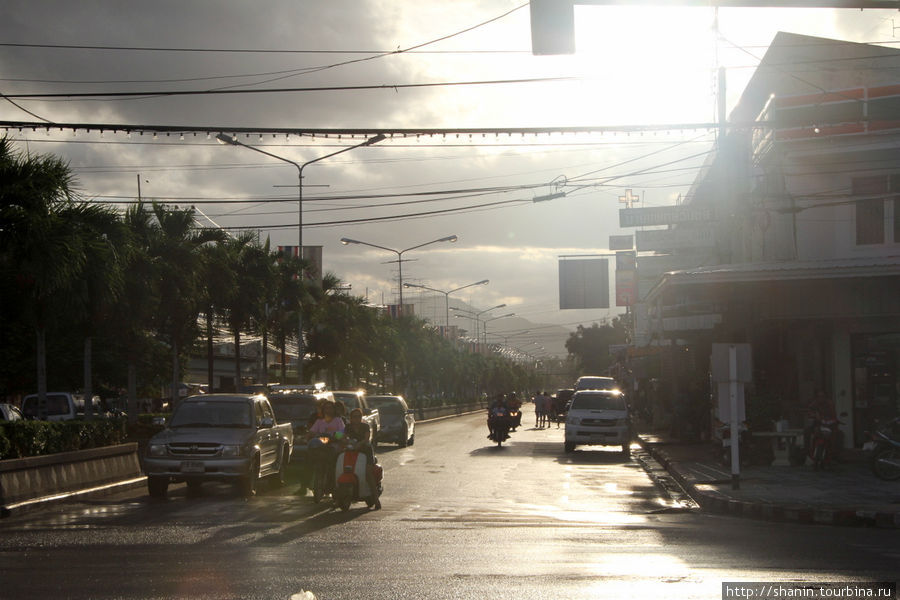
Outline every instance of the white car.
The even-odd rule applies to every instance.
[[[611,390],[588,390],[576,391],[572,399],[566,420],[564,448],[566,453],[574,451],[576,445],[621,445],[623,453],[628,454],[632,436],[629,410],[623,393],[616,389]]]
[[[620,389],[618,384],[614,378],[605,376],[582,376],[577,379],[574,385],[574,389],[577,391],[582,390],[616,390]]]

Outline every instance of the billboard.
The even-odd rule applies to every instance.
[[[609,308],[609,268],[607,259],[560,259],[559,264],[559,301],[561,310],[571,309]]]
[[[708,248],[715,247],[715,236],[712,228],[700,226],[682,226],[675,229],[639,230],[635,234],[636,247],[638,251],[670,252],[674,250],[693,248]]]
[[[633,235],[611,235],[609,238],[609,249],[612,251],[627,250],[631,250],[634,248]]]
[[[636,227],[666,225],[689,222],[705,222],[714,220],[714,209],[710,206],[683,205],[619,209],[620,227]]]
[[[322,276],[323,246],[303,246],[302,258],[306,261],[308,266],[305,272],[305,279],[310,281],[321,282]],[[277,246],[278,253],[286,257],[299,257],[299,247],[294,245]]]

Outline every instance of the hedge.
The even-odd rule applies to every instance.
[[[126,437],[125,423],[123,419],[115,419],[98,419],[89,421],[75,420],[54,422],[23,420],[0,423],[0,459],[17,458],[50,454],[120,444]]]

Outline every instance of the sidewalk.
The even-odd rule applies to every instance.
[[[883,481],[873,475],[863,455],[857,452],[846,453],[842,461],[826,471],[816,471],[810,466],[743,466],[740,477],[740,489],[733,491],[730,467],[723,467],[712,459],[710,442],[692,443],[671,441],[662,436],[641,433],[639,440],[642,446],[682,487],[704,510],[715,513],[774,521],[891,528],[900,528],[900,481]]]

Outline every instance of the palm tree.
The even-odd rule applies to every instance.
[[[225,299],[231,284],[231,273],[228,267],[227,254],[223,243],[205,245],[202,249],[201,272],[201,308],[205,316],[206,334],[207,369],[207,384],[210,391],[214,390],[214,335],[217,318],[225,314]]]
[[[123,220],[127,238],[119,257],[122,262],[122,292],[115,307],[114,319],[119,325],[119,333],[122,338],[127,365],[128,406],[127,411],[129,422],[136,422],[138,413],[137,396],[137,364],[150,354],[153,343],[148,333],[152,329],[159,304],[159,292],[154,270],[155,264],[150,252],[152,240],[156,233],[152,213],[141,203],[129,208],[125,213]]]
[[[15,152],[8,138],[2,138],[0,143],[0,219],[3,234],[0,238],[0,266],[5,280],[15,286],[15,294],[20,299],[21,317],[29,322],[35,330],[37,382],[40,406],[45,406],[47,388],[46,333],[59,307],[69,308],[68,294],[83,275],[88,262],[89,248],[98,241],[91,233],[95,224],[109,222],[109,212],[102,207],[78,201],[73,175],[67,163],[51,155],[34,156]]]
[[[248,231],[227,239],[223,244],[226,258],[226,270],[231,272],[230,285],[225,295],[223,305],[225,309],[227,322],[234,338],[235,352],[235,391],[239,390],[242,382],[241,369],[241,333],[249,328],[253,320],[258,320],[265,311],[265,288],[270,284],[272,268],[271,255],[267,242],[262,246],[257,243],[255,233]]]
[[[201,256],[201,248],[208,243],[223,241],[225,236],[220,229],[197,229],[194,224],[194,209],[170,208],[155,201],[151,207],[155,220],[150,241],[149,253],[155,263],[154,274],[159,293],[159,317],[157,328],[170,342],[173,362],[172,403],[177,402],[180,371],[179,349],[186,348],[195,334],[197,319],[199,315],[199,280]]]
[[[287,340],[295,336],[298,332],[298,312],[304,291],[304,286],[300,279],[305,263],[298,257],[278,255],[274,257],[276,260],[273,289],[273,299],[268,318],[272,333],[281,352],[281,370],[280,377],[282,382],[286,382],[286,350]]]

